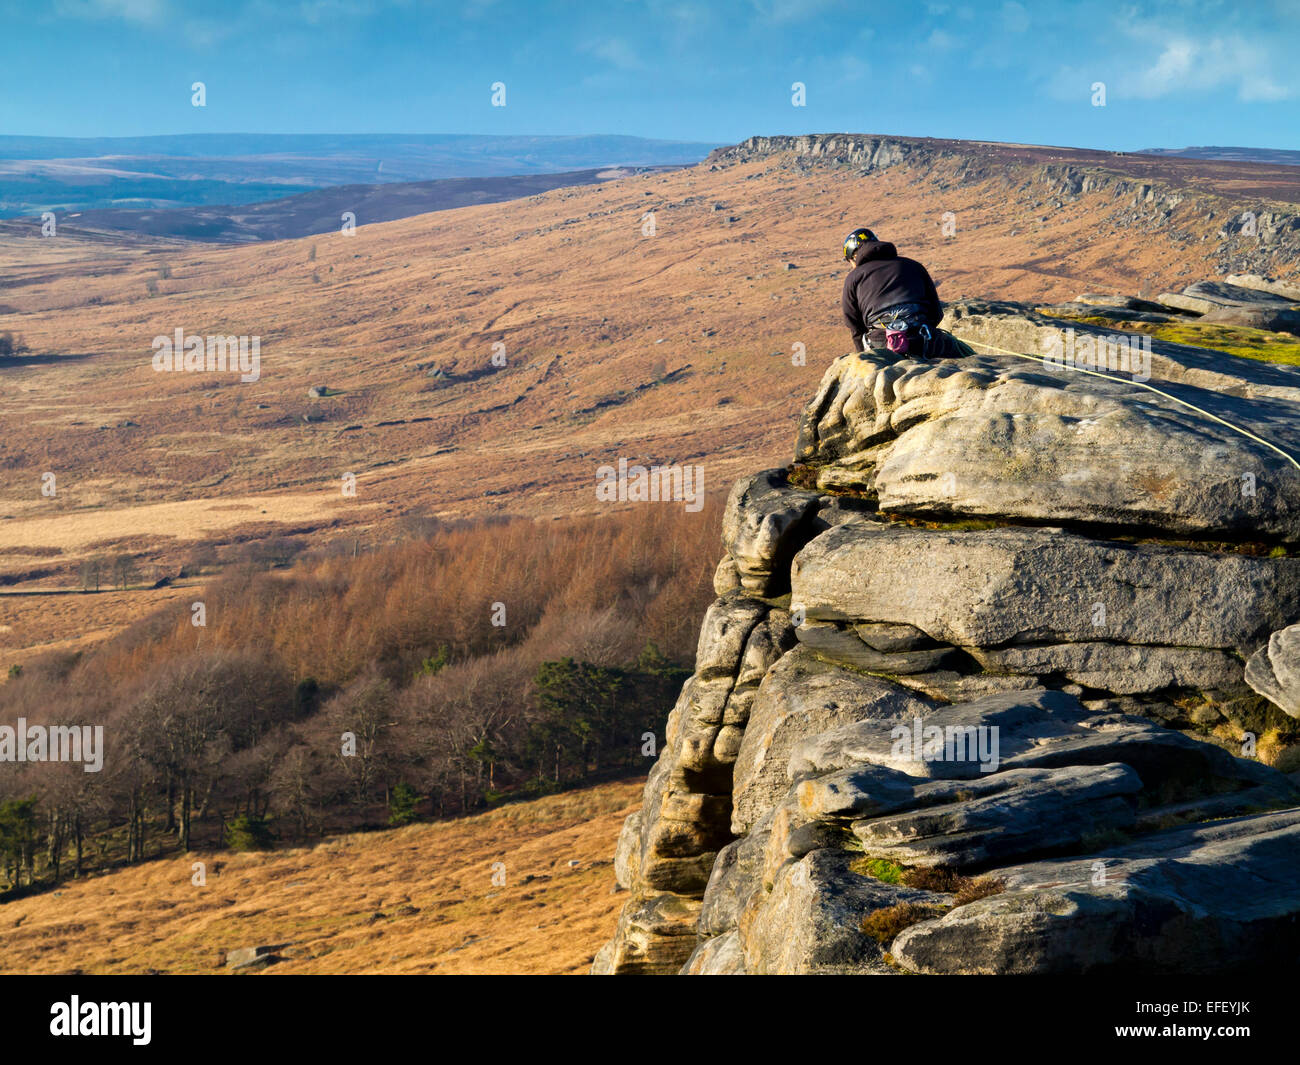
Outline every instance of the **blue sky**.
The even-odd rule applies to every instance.
[[[754,134],[843,131],[1000,140],[1122,149],[1218,144],[1300,149],[1300,0],[1107,3],[1059,0],[990,0],[923,3],[823,0],[605,0],[597,3],[496,0],[422,4],[413,0],[0,0],[6,55],[0,67],[0,134],[103,136],[199,132],[617,133],[729,143]],[[190,106],[190,85],[198,79],[207,85],[207,107]],[[491,84],[506,84],[506,107],[491,107]],[[806,85],[806,107],[791,106],[793,82]],[[1106,84],[1106,107],[1092,106],[1094,82]]]

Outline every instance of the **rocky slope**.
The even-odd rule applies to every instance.
[[[1152,342],[1148,375],[1082,373],[1033,361],[1064,323],[1013,304],[968,303],[951,306],[945,325],[970,345],[970,356],[933,363],[858,352],[835,360],[801,419],[794,464],[741,479],[729,498],[714,602],[702,625],[695,673],[669,716],[665,748],[617,845],[616,878],[631,894],[594,973],[1032,973],[1101,971],[1208,972],[1294,960],[1300,944],[1300,892],[1293,874],[1300,841],[1300,791],[1293,776],[1300,730],[1300,478],[1300,370],[1179,344]],[[1112,334],[1079,322],[1069,327],[1100,345]]]
[[[1226,181],[1230,164],[1129,153],[967,141],[856,134],[811,134],[795,136],[753,137],[737,145],[716,149],[705,162],[717,168],[760,160],[782,160],[802,170],[841,167],[869,176],[899,165],[943,173],[954,187],[998,177],[1009,187],[1034,192],[1039,208],[1056,211],[1090,193],[1099,193],[1113,204],[1104,214],[1105,222],[1160,235],[1183,245],[1214,238],[1217,245],[1217,269],[1264,273],[1292,267],[1300,253],[1300,209],[1295,192],[1294,171],[1284,164],[1249,164]]]

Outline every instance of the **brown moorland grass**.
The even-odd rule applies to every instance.
[[[1128,205],[1098,192],[1049,208],[1029,170],[1004,170],[1009,149],[990,149],[990,165],[977,177],[944,160],[929,169],[902,166],[866,176],[849,170],[803,169],[788,158],[654,174],[359,228],[357,234],[239,247],[158,245],[0,236],[0,273],[8,309],[0,326],[23,335],[39,359],[0,368],[0,575],[29,574],[22,583],[67,588],[81,559],[104,543],[128,542],[143,566],[173,573],[197,543],[233,543],[256,519],[264,536],[292,529],[316,543],[374,537],[417,510],[450,518],[512,512],[534,517],[600,511],[591,488],[596,465],[615,460],[702,463],[711,492],[747,472],[787,461],[796,418],[830,360],[848,344],[837,310],[843,270],[836,253],[845,228],[868,221],[932,268],[944,297],[987,296],[1051,302],[1089,290],[1160,291],[1215,273],[1213,227],[1189,200],[1161,231],[1140,231],[1122,220]],[[245,385],[228,375],[155,373],[150,366],[151,339],[176,329],[262,336],[261,377]],[[1226,189],[1233,168],[1206,163],[1207,180]],[[957,237],[943,238],[937,220],[947,210],[958,218]],[[151,297],[144,287],[165,260],[170,274]],[[337,491],[344,472],[358,476],[355,499]],[[38,491],[45,471],[58,475],[57,497]],[[656,212],[656,236],[640,236],[641,215]],[[506,346],[506,366],[489,363],[496,342]],[[789,358],[795,342],[808,351],[802,367]],[[307,389],[331,385],[331,396],[311,401]],[[30,646],[14,631],[6,643],[18,651]],[[1115,166],[1155,166],[1128,158]]]
[[[416,663],[445,644],[456,659],[483,654],[514,644],[539,626],[553,630],[552,651],[565,654],[565,635],[582,618],[613,610],[637,630],[626,637],[639,646],[650,640],[676,662],[692,661],[700,610],[711,596],[711,577],[721,551],[718,538],[722,500],[715,497],[694,514],[675,503],[629,506],[602,519],[586,517],[540,523],[526,518],[438,531],[431,539],[413,539],[360,555],[305,559],[288,570],[269,572],[238,571],[200,587],[160,589],[157,596],[170,604],[135,628],[93,650],[78,667],[78,675],[105,691],[128,687],[155,666],[200,649],[274,652],[297,680],[310,676],[327,685],[343,684],[377,659]],[[71,597],[81,604],[104,605],[103,625],[132,593],[106,591]],[[27,597],[24,602],[54,631],[43,604],[66,608],[67,596]],[[192,625],[192,602],[205,601],[206,626]],[[494,603],[504,603],[506,625],[492,624]]]
[[[59,890],[0,905],[0,973],[219,973],[229,949],[278,943],[283,960],[265,973],[483,974],[585,973],[599,945],[610,936],[626,893],[614,893],[611,856],[622,820],[638,806],[644,779],[610,783],[504,807],[465,819],[325,839],[317,845],[268,853],[205,852],[161,860],[62,885]],[[207,886],[192,885],[194,861],[206,864]],[[506,885],[492,884],[493,864],[505,863]]]

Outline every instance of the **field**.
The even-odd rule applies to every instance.
[[[0,369],[0,581],[22,589],[74,586],[77,567],[92,553],[131,551],[147,577],[174,574],[199,546],[294,535],[320,542],[384,539],[403,516],[596,513],[595,468],[608,461],[700,463],[709,493],[721,493],[743,472],[788,461],[795,417],[829,361],[849,343],[838,314],[842,232],[864,220],[932,267],[944,297],[985,296],[1055,301],[1092,289],[1156,293],[1208,275],[1212,242],[1172,242],[1107,220],[1116,204],[1095,193],[1057,209],[1042,206],[1042,189],[994,175],[964,182],[953,172],[894,167],[868,179],[848,171],[803,171],[773,159],[711,170],[701,166],[358,228],[356,233],[240,247],[97,243],[7,235],[0,241],[1,327],[24,336],[32,354]],[[158,373],[151,366],[153,338],[184,333],[260,336],[259,379],[245,384],[232,373]],[[41,641],[13,626],[3,649],[35,648]],[[956,237],[941,237],[938,218],[948,210],[958,219]],[[348,472],[356,476],[356,496],[341,492]],[[54,474],[55,495],[41,493],[45,474]]]
[[[639,805],[644,780],[636,778],[518,804],[464,819],[332,838],[317,845],[273,853],[200,853],[160,860],[63,885],[58,891],[6,903],[0,910],[0,973],[225,973],[226,951],[256,945],[279,945],[280,960],[265,973],[583,974],[611,929],[627,894],[613,892],[612,853],[623,819]],[[195,861],[206,863],[206,887],[192,885]],[[505,885],[493,884],[494,864],[504,863]]]

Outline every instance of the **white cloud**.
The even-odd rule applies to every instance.
[[[1092,82],[1105,81],[1111,101],[1181,99],[1214,94],[1248,104],[1274,102],[1300,97],[1300,68],[1288,54],[1286,33],[1254,25],[1255,10],[1248,8],[1231,13],[1221,8],[1203,8],[1175,17],[1147,17],[1132,7],[1111,21],[1113,44],[1095,54],[1086,50],[1071,56],[1071,62],[1052,63],[1049,53],[1042,55],[1039,69],[1052,97],[1066,101],[1089,101]],[[1213,32],[1199,32],[1199,24],[1218,16]],[[1096,30],[1104,32],[1107,24],[1101,23]]]
[[[1118,80],[1117,87],[1122,94],[1144,99],[1154,99],[1181,93],[1233,90],[1242,102],[1281,101],[1295,95],[1296,87],[1293,72],[1290,86],[1274,73],[1274,62],[1268,46],[1262,40],[1249,40],[1237,33],[1204,39],[1167,34],[1159,44],[1159,52],[1134,74],[1126,74]],[[1152,35],[1144,27],[1135,31],[1135,36],[1151,41]]]
[[[1148,98],[1161,96],[1193,83],[1198,77],[1195,62],[1198,46],[1189,40],[1175,40],[1166,45],[1154,64],[1139,73],[1131,88],[1132,94]],[[1217,77],[1217,73],[1211,73],[1211,77]]]
[[[649,7],[655,18],[669,21],[681,29],[694,30],[706,25],[710,20],[710,12],[704,6],[673,0],[650,0]]]
[[[374,5],[367,0],[300,0],[298,7],[299,16],[306,24],[317,25],[339,19],[358,19],[374,13]]]

